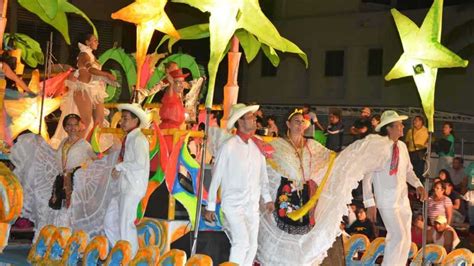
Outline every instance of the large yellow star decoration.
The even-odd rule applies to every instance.
[[[155,29],[179,39],[179,34],[174,27],[164,10],[167,0],[136,0],[135,2],[127,6],[112,14],[112,19],[117,19],[136,24],[137,28],[136,53],[137,71],[137,76],[136,87],[139,87],[141,75],[141,70],[144,63],[149,45]]]
[[[39,132],[39,124],[42,120],[42,127],[41,134],[44,139],[48,140],[49,136],[47,131],[47,127],[44,118],[59,108],[61,101],[61,97],[51,98],[45,98],[43,112],[43,116],[40,118],[41,108],[41,96],[37,96],[36,98],[22,98],[18,100],[5,100],[5,107],[8,114],[11,118],[12,122],[9,127],[13,139],[17,137],[22,131],[29,130],[37,135]]]
[[[440,43],[442,22],[443,0],[435,0],[424,20],[420,28],[412,21],[395,9],[390,10],[393,16],[400,36],[404,52],[394,67],[385,77],[386,81],[409,76],[413,76],[416,85],[421,99],[423,108],[428,120],[429,131],[434,132],[434,105],[435,87],[438,68],[467,67],[468,61],[461,58],[449,50]]]

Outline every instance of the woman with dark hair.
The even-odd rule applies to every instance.
[[[267,169],[271,195],[275,204],[275,211],[271,213],[264,213],[260,221],[258,258],[265,265],[273,265],[278,264],[279,258],[287,252],[298,248],[291,243],[310,231],[315,224],[313,210],[307,213],[301,219],[294,221],[287,217],[287,214],[300,209],[309,199],[316,190],[322,173],[327,166],[330,151],[314,140],[305,138],[304,132],[310,122],[304,118],[303,110],[297,108],[288,115],[286,123],[288,129],[286,135],[269,142],[275,151],[271,159],[267,159],[268,165]],[[298,258],[294,258],[295,265],[300,264]]]
[[[434,220],[438,215],[442,215],[446,217],[448,224],[451,224],[452,217],[453,211],[453,204],[450,198],[445,195],[446,187],[446,183],[439,181],[434,184],[433,190],[434,190],[433,196],[429,197],[428,202],[428,215],[430,224],[434,226]]]
[[[450,169],[455,154],[454,149],[454,144],[455,140],[453,123],[449,122],[444,122],[442,129],[442,135],[441,139],[437,141],[439,159],[438,162],[438,170],[445,169]]]
[[[98,47],[99,43],[97,37],[92,34],[86,34],[83,41],[84,43],[78,42],[80,52],[77,58],[77,68],[66,82],[68,88],[68,92],[64,97],[61,107],[62,115],[61,113],[60,124],[64,117],[70,113],[78,113],[81,115],[84,128],[81,134],[86,137],[94,125],[102,126],[104,122],[105,112],[104,103],[104,99],[108,96],[106,92],[106,83],[114,83],[117,78],[109,72],[101,70],[101,66],[93,53]],[[54,148],[65,136],[64,131],[59,127],[56,131],[51,141],[51,144]]]
[[[105,209],[112,196],[109,178],[111,170],[117,158],[116,152],[106,156],[101,160],[96,160],[96,156],[89,143],[82,138],[80,125],[81,119],[78,114],[69,114],[62,120],[62,126],[68,136],[61,141],[58,150],[53,150],[39,135],[29,134],[21,135],[11,151],[11,160],[15,167],[15,173],[20,179],[24,192],[24,198],[22,216],[34,222],[36,234],[46,225],[51,224],[58,226],[70,227],[74,230],[83,230],[92,235],[101,233],[103,226],[103,218],[105,214]]]

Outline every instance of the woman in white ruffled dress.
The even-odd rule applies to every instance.
[[[270,142],[275,151],[271,159],[267,159],[270,189],[275,205],[275,211],[271,213],[264,213],[261,218],[259,235],[258,260],[265,265],[275,265],[282,262],[281,255],[294,253],[294,249],[298,249],[298,245],[294,245],[301,236],[310,232],[315,223],[312,210],[296,222],[287,217],[287,214],[300,208],[306,203],[314,192],[327,168],[331,151],[327,149],[319,143],[311,139],[304,138],[304,133],[307,123],[303,116],[302,110],[297,109],[289,115],[286,122],[288,129],[287,135],[281,138],[277,138]],[[291,259],[298,265],[298,260],[296,256]]]
[[[78,43],[80,52],[77,58],[77,69],[65,83],[68,88],[68,92],[64,97],[61,106],[61,117],[59,123],[60,125],[64,117],[71,113],[77,113],[81,116],[84,127],[83,136],[87,136],[94,125],[103,126],[105,114],[104,100],[108,95],[106,91],[106,84],[115,82],[115,76],[109,72],[101,70],[101,65],[96,59],[93,53],[98,47],[99,42],[96,36],[92,34],[87,34],[83,43]],[[51,140],[51,144],[55,149],[65,136],[65,132],[59,126]]]
[[[60,143],[58,150],[54,150],[39,136],[32,134],[21,135],[11,151],[11,160],[15,167],[15,174],[21,182],[24,192],[24,202],[22,216],[29,219],[35,223],[35,230],[37,234],[43,226],[50,224],[57,226],[69,227],[75,230],[83,230],[92,235],[101,234],[103,227],[103,218],[108,204],[113,193],[109,178],[112,169],[117,158],[117,152],[109,155],[102,159],[94,161],[96,157],[89,143],[80,136],[80,117],[76,114],[69,114],[64,119],[62,124],[68,136]],[[54,191],[63,189],[63,198],[56,198]],[[61,182],[62,186],[55,186],[55,182]],[[50,207],[55,203],[60,205],[55,208]]]

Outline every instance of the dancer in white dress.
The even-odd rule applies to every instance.
[[[105,111],[104,104],[104,99],[108,96],[106,92],[106,83],[115,83],[115,77],[110,72],[102,71],[100,63],[96,59],[93,53],[98,47],[99,43],[97,37],[92,34],[88,34],[85,38],[84,44],[78,43],[80,52],[77,59],[77,69],[65,83],[68,88],[68,92],[64,97],[61,106],[61,117],[59,123],[62,123],[62,119],[67,115],[71,113],[77,113],[81,116],[84,127],[83,136],[87,136],[94,125],[102,126],[104,122]],[[51,141],[52,148],[56,148],[65,136],[65,133],[60,126],[58,127]]]
[[[299,248],[297,242],[301,235],[308,234],[315,224],[313,212],[309,212],[299,220],[294,221],[287,217],[287,213],[300,209],[315,191],[318,184],[327,167],[331,151],[312,139],[304,139],[304,131],[307,126],[307,122],[303,116],[303,111],[298,108],[288,116],[286,124],[288,128],[287,137],[277,138],[270,142],[275,151],[271,159],[267,159],[268,165],[267,169],[270,187],[270,193],[275,204],[275,211],[271,213],[263,211],[261,215],[257,258],[264,265],[272,265],[287,264],[281,261],[281,257]],[[299,265],[304,261],[295,256],[290,256],[295,265]]]
[[[26,134],[19,137],[17,143],[12,147],[11,160],[16,167],[14,173],[19,178],[24,190],[24,202],[22,216],[29,219],[35,223],[35,230],[37,234],[43,226],[50,224],[69,227],[75,230],[83,230],[92,235],[102,233],[102,226],[105,209],[113,194],[109,182],[109,176],[118,153],[109,155],[98,161],[94,161],[95,155],[92,150],[90,144],[80,137],[80,117],[76,114],[70,114],[64,118],[63,126],[68,136],[61,143],[58,150],[54,150],[39,136],[32,134]],[[64,198],[57,199],[53,195],[53,186],[59,174],[64,188],[63,194]],[[59,207],[50,207],[60,199]]]

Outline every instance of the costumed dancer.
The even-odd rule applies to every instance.
[[[275,151],[271,159],[267,159],[270,190],[271,195],[275,203],[275,211],[269,214],[264,212],[260,221],[259,242],[257,257],[261,265],[277,265],[281,263],[284,256],[291,256],[294,250],[299,248],[297,242],[301,235],[308,234],[315,224],[313,211],[306,213],[301,219],[294,221],[287,217],[287,214],[300,209],[314,193],[328,165],[328,159],[331,151],[312,139],[305,138],[304,133],[309,121],[304,118],[303,109],[296,109],[288,115],[286,123],[288,128],[287,135],[282,138],[277,138],[270,142]],[[305,263],[297,256],[292,256],[294,265],[301,265]]]
[[[82,118],[84,127],[83,135],[87,137],[94,125],[102,126],[104,122],[105,111],[104,104],[104,99],[108,96],[106,92],[106,83],[114,83],[116,77],[109,72],[102,71],[100,63],[96,59],[93,53],[98,47],[99,43],[97,37],[92,34],[87,34],[83,43],[78,43],[80,52],[77,58],[77,70],[73,72],[72,76],[65,82],[69,92],[64,96],[61,106],[61,113],[60,123],[65,116],[70,113],[79,113]],[[54,148],[64,137],[64,131],[59,127],[51,140],[51,144]]]
[[[135,222],[137,215],[137,208],[140,201],[145,195],[147,188],[150,168],[149,155],[149,144],[147,139],[141,131],[142,128],[146,128],[150,125],[146,114],[139,104],[121,104],[117,107],[122,113],[120,124],[121,128],[126,132],[126,136],[122,144],[120,155],[121,162],[116,165],[112,175],[119,178],[119,183],[120,191],[110,204],[104,222],[106,235],[112,246],[119,240],[128,240],[132,246],[132,252],[134,256],[138,249],[138,240]]]
[[[19,136],[16,144],[12,147],[11,160],[15,167],[14,174],[18,176],[24,190],[24,202],[22,216],[29,219],[35,223],[35,230],[37,234],[43,226],[50,224],[57,226],[70,227],[74,230],[84,230],[92,236],[102,233],[103,217],[105,213],[105,209],[112,196],[108,180],[116,157],[111,155],[99,161],[92,161],[96,158],[89,143],[81,137],[80,126],[80,117],[76,114],[69,114],[63,120],[62,125],[68,136],[60,143],[58,150],[53,150],[40,136],[32,134],[26,134]]]
[[[274,204],[271,199],[268,188],[268,180],[266,168],[266,161],[262,151],[264,147],[262,142],[253,136],[256,129],[256,118],[254,113],[259,109],[258,105],[247,106],[243,104],[234,104],[231,110],[227,126],[229,130],[236,126],[237,134],[229,139],[221,145],[217,154],[211,184],[209,190],[208,204],[205,213],[205,220],[214,221],[215,217],[217,190],[221,188],[221,202],[222,212],[224,216],[223,227],[230,240],[231,248],[229,261],[245,266],[252,265],[257,251],[259,224],[259,202],[261,196],[268,212],[274,211]]]
[[[427,195],[423,186],[413,170],[407,148],[404,142],[398,140],[403,136],[403,125],[402,121],[408,118],[407,116],[399,116],[395,111],[387,110],[382,114],[380,124],[374,129],[381,134],[384,139],[382,145],[378,147],[373,146],[374,152],[386,159],[382,166],[366,176],[363,181],[364,204],[368,211],[368,218],[375,222],[375,209],[377,206],[387,231],[387,235],[385,241],[385,246],[384,257],[382,265],[406,265],[411,244],[411,220],[412,214],[410,204],[408,198],[408,191],[407,182],[411,185],[416,188],[417,195],[421,200],[425,200]],[[375,193],[375,197],[372,191],[372,184]]]

